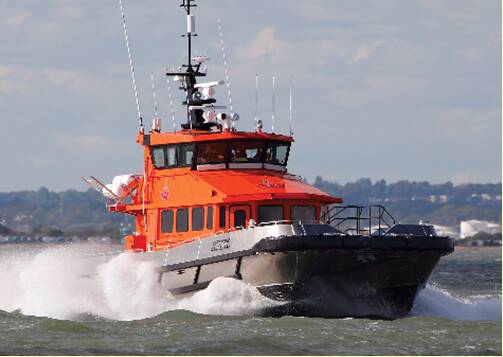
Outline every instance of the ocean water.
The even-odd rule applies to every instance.
[[[459,248],[455,253],[443,258],[430,279],[430,283],[418,296],[410,316],[392,321],[361,319],[330,319],[293,317],[267,318],[254,316],[254,311],[272,303],[247,285],[232,279],[217,279],[205,290],[185,299],[175,299],[157,285],[152,264],[135,260],[132,254],[104,256],[98,259],[87,257],[99,251],[116,250],[117,246],[79,244],[66,246],[0,245],[0,354],[50,355],[87,354],[111,355],[142,354],[154,355],[175,354],[227,355],[234,354],[282,355],[345,354],[377,355],[381,354],[432,355],[501,355],[501,248]]]

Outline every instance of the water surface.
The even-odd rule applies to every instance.
[[[410,317],[392,321],[360,319],[333,319],[293,317],[267,318],[253,316],[253,311],[268,302],[244,284],[226,279],[219,279],[206,290],[188,299],[177,300],[166,296],[151,277],[153,267],[124,255],[103,258],[99,261],[74,258],[98,250],[110,250],[111,247],[77,245],[68,247],[20,246],[0,246],[0,280],[4,287],[0,295],[0,354],[102,354],[207,354],[264,354],[273,355],[296,354],[332,354],[478,355],[501,355],[501,250],[493,248],[462,248],[442,260],[433,273],[430,284],[418,297]],[[94,267],[92,275],[87,273],[89,267]]]

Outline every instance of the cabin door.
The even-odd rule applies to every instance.
[[[230,209],[230,224],[231,228],[236,228],[238,227],[247,228],[249,223],[250,217],[250,207],[248,206],[243,205],[239,206],[231,206]]]
[[[156,209],[150,209],[148,210],[147,211],[147,230],[146,234],[147,238],[147,251],[151,251],[151,250],[155,249],[156,243],[157,238],[159,233],[158,218],[158,210]]]

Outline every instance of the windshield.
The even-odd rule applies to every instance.
[[[224,163],[225,161],[226,146],[226,142],[222,141],[223,142],[210,142],[202,143],[198,144],[197,155],[197,159],[196,161],[198,165],[205,164],[213,164]]]
[[[152,147],[151,152],[152,157],[155,168],[159,169],[192,166],[192,161],[194,149],[194,144],[182,144],[180,145],[160,145]]]
[[[265,157],[265,162],[270,164],[281,165],[285,166],[287,162],[290,145],[290,143],[280,142],[269,142],[267,146]]]
[[[261,160],[263,148],[263,142],[259,141],[237,141],[230,143],[230,162],[260,162]]]

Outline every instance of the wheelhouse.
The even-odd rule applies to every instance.
[[[264,139],[230,139],[228,140],[213,140],[190,143],[164,144],[150,146],[150,154],[153,166],[159,170],[187,167],[196,170],[247,169],[265,169],[281,171],[286,171],[291,142],[278,140]]]

